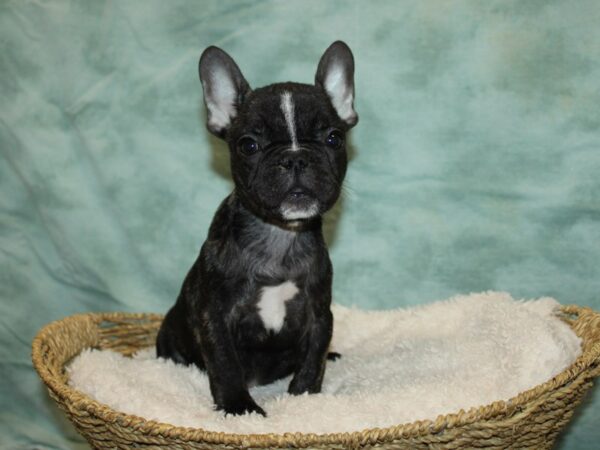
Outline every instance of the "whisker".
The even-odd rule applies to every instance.
[[[341,194],[344,198],[351,199],[351,200],[356,198],[356,191],[350,186],[349,186],[347,182],[344,182],[341,186]]]

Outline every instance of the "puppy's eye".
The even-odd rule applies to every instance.
[[[338,149],[342,147],[343,143],[344,142],[343,137],[340,132],[336,131],[331,131],[328,135],[326,139],[326,145],[333,149]]]
[[[237,145],[239,150],[246,155],[250,155],[254,154],[259,151],[260,147],[258,143],[253,138],[249,137],[243,137],[239,139]]]

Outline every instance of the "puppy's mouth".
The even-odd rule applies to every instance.
[[[290,190],[286,195],[280,206],[279,210],[282,217],[286,220],[303,220],[313,218],[319,214],[319,203],[315,195],[309,190],[299,187],[297,187]]]

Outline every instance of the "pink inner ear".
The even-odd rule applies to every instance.
[[[341,119],[350,124],[355,123],[357,115],[353,107],[354,92],[352,82],[352,80],[347,80],[344,68],[340,65],[334,63],[331,68],[327,71],[324,82],[325,89],[328,94],[335,109]]]
[[[228,128],[232,120],[236,115],[235,101],[237,96],[237,92],[235,85],[228,72],[223,67],[216,67],[210,72],[208,81],[206,79],[207,87],[203,82],[205,101],[208,112],[208,125],[211,130],[222,130]]]

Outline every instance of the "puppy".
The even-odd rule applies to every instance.
[[[270,383],[293,373],[288,390],[289,394],[320,393],[332,331],[331,295],[332,267],[322,232],[322,214],[331,208],[338,198],[347,167],[345,135],[359,120],[354,109],[354,63],[351,51],[345,43],[337,40],[321,56],[313,85],[290,82],[273,84],[252,91],[234,60],[221,49],[211,46],[204,51],[198,64],[207,113],[209,131],[226,141],[229,147],[234,189],[218,208],[198,257],[185,279],[176,303],[167,313],[157,336],[157,355],[182,364],[194,364],[208,374],[211,392],[216,408],[228,414],[265,413],[249,394],[247,386]]]

